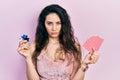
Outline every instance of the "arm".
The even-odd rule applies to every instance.
[[[87,70],[89,64],[95,64],[97,61],[99,57],[98,53],[97,52],[93,50],[93,52],[86,55],[81,65],[81,66],[75,74],[75,75],[72,80],[84,80],[85,74],[86,69]]]
[[[81,66],[77,71],[72,80],[84,80],[85,74],[86,69],[87,71],[88,65],[83,63],[82,63]]]
[[[26,40],[22,40],[24,41],[20,41],[18,49],[18,52],[25,57],[26,63],[26,68],[27,76],[28,80],[40,80],[40,78],[37,72],[34,64],[32,60],[32,55],[35,49],[35,43],[31,43],[30,47],[29,45],[28,45]]]
[[[72,73],[71,76],[71,80],[84,80],[85,74],[85,72],[88,67],[88,65],[84,64],[84,62],[81,63],[81,54],[82,54],[79,43],[76,42],[75,45],[77,49],[78,50],[80,55],[79,56],[80,58],[79,59],[74,61],[74,63],[73,68],[74,68]]]
[[[28,80],[40,80],[40,78],[37,72],[34,64],[32,60],[32,56],[31,57],[27,57],[26,60],[26,64],[27,74]],[[35,49],[35,43],[33,43],[35,42],[31,43],[30,48],[30,53],[32,53],[33,55],[33,53]]]
[[[29,59],[26,59],[26,63],[27,75],[28,80],[40,80],[40,78],[36,70],[31,58],[27,58]]]
[[[92,64],[96,63],[99,57],[98,53],[93,49],[91,50],[93,50],[92,53],[87,54],[83,60],[80,67],[79,66],[80,65],[75,65],[75,67],[79,67],[76,71],[73,71],[72,78],[71,76],[72,80],[84,80],[86,70],[88,69],[88,65],[91,64]],[[77,49],[80,50],[80,46],[77,46],[76,44]],[[78,64],[77,62],[76,64]]]

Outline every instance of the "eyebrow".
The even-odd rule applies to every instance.
[[[53,22],[51,21],[45,21],[48,22]],[[58,21],[56,22],[60,22],[62,21]]]

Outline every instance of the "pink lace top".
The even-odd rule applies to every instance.
[[[74,58],[73,55],[67,53],[70,60],[69,66],[68,63],[68,59],[66,59],[63,61],[59,61],[55,62],[53,61],[49,58],[48,57],[45,53],[45,51],[42,51],[40,55],[38,56],[37,61],[37,66],[38,72],[41,76],[41,80],[70,80],[70,76],[72,72],[73,68],[73,62]]]

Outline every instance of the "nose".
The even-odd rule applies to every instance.
[[[52,29],[53,31],[57,31],[55,30],[57,29],[55,24],[53,24]]]

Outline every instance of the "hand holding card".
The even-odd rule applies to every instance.
[[[98,36],[93,36],[88,39],[86,41],[83,45],[84,48],[86,49],[90,52],[92,52],[92,49],[96,49],[94,50],[98,51],[103,41],[103,39]]]

